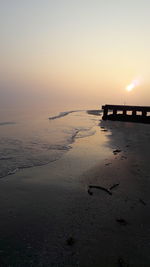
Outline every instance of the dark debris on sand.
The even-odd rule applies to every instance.
[[[75,239],[73,237],[69,237],[66,241],[67,245],[69,246],[73,246],[75,242]]]
[[[106,129],[101,129],[101,131],[105,132],[109,131]]]
[[[121,218],[117,218],[116,220],[119,224],[124,226],[128,225],[128,223],[125,219]]]
[[[119,258],[118,261],[118,267],[129,267],[129,263],[128,265],[124,260],[125,259]]]
[[[119,149],[115,149],[114,151],[113,149],[113,154],[116,155],[122,151]]]
[[[139,199],[139,202],[145,206],[146,206],[146,202],[142,199]]]

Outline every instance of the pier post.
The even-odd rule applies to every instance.
[[[147,113],[144,109],[142,112],[142,116],[145,117],[146,117]]]
[[[132,112],[132,116],[136,116],[136,110],[133,110]]]
[[[113,115],[116,115],[117,114],[117,110],[115,109],[113,109]]]
[[[104,108],[103,119],[107,119],[108,112],[108,108]]]

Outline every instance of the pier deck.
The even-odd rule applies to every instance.
[[[150,123],[150,106],[139,106],[121,105],[109,105],[105,104],[107,105],[102,106],[103,111],[103,115],[102,119],[105,120],[111,120],[126,121],[137,122],[146,123]]]

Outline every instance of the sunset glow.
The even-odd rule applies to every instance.
[[[68,103],[75,106],[84,105],[98,105],[105,102],[118,102],[122,99],[124,92],[131,92],[136,87],[136,96],[130,93],[130,103],[148,104],[147,90],[149,92],[150,77],[149,73],[150,65],[150,56],[149,52],[150,40],[149,36],[150,18],[149,16],[150,2],[145,0],[136,2],[136,13],[134,1],[118,1],[114,0],[108,1],[71,1],[67,0],[49,1],[36,1],[32,0],[28,1],[8,1],[0,1],[1,31],[1,43],[0,54],[1,58],[0,67],[0,104],[9,106],[18,103],[26,105],[30,102],[40,105],[43,98],[48,107],[51,104],[55,106],[55,102],[63,104],[65,108]],[[146,83],[142,84],[142,91],[137,85],[136,75],[142,75],[147,77]]]

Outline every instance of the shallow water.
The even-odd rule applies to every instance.
[[[72,145],[75,140],[79,138],[84,138],[95,134],[94,126],[99,124],[100,116],[96,115],[90,115],[85,111],[74,111],[61,112],[56,114],[54,113],[44,113],[39,115],[29,116],[23,114],[12,115],[11,120],[6,120],[7,118],[1,119],[0,124],[0,178],[1,178],[14,173],[19,169],[26,168],[43,165],[57,160],[66,152],[72,148]]]

